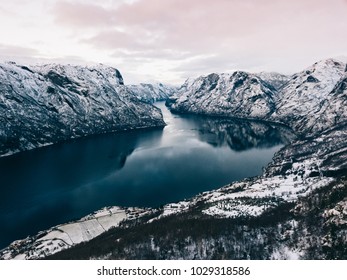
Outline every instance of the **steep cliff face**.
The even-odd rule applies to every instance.
[[[101,65],[93,67],[87,67],[51,64],[31,67],[23,66],[12,63],[2,63],[0,69],[0,156],[30,149],[72,138],[115,131],[165,125],[160,110],[148,104],[142,102],[130,91],[123,84],[123,78],[117,69]]]
[[[216,115],[252,119],[265,119],[275,110],[274,95],[276,91],[273,87],[254,75],[249,73],[239,71],[232,74],[212,74],[200,77],[193,81],[188,81],[178,90],[178,94],[171,99],[168,103],[172,111],[184,113],[190,113]]]

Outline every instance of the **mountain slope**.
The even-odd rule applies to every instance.
[[[160,110],[150,105],[140,101],[124,86],[122,77],[118,70],[110,67],[103,66],[87,67],[51,64],[31,67],[21,66],[14,63],[2,63],[0,69],[0,156],[30,149],[72,138],[114,131],[165,125]]]
[[[332,59],[328,59],[316,63],[303,71],[289,77],[283,75],[270,73],[249,74],[244,72],[235,72],[231,75],[227,74],[214,74],[204,77],[200,77],[193,81],[189,80],[183,85],[175,96],[167,103],[172,111],[183,113],[194,113],[212,115],[218,115],[242,118],[251,118],[282,123],[293,129],[298,135],[305,136],[320,132],[336,124],[347,121],[347,112],[343,109],[346,102],[346,78],[347,68],[346,64]]]
[[[150,84],[141,83],[137,85],[127,85],[126,87],[136,96],[142,101],[150,103],[153,103],[157,101],[164,101],[174,94],[177,90],[177,88],[173,86],[165,85],[161,83],[158,83]]]
[[[274,97],[275,89],[271,86],[263,81],[255,75],[239,71],[232,74],[212,74],[200,77],[193,81],[183,85],[179,91],[177,96],[172,98],[168,103],[171,110],[175,112],[188,113],[204,114],[252,119],[265,119],[275,110]]]
[[[312,134],[328,128],[332,125],[346,120],[347,115],[341,107],[346,98],[344,91],[344,87],[346,64],[330,59],[316,63],[303,71],[292,76],[285,86],[280,90],[276,100],[276,110],[270,119],[284,123],[288,125],[302,135]]]
[[[262,72],[254,74],[272,86],[277,90],[278,90],[284,86],[290,79],[290,76],[285,75],[275,72]]]

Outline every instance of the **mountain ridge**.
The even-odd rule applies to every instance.
[[[160,110],[149,104],[141,102],[136,95],[125,87],[122,76],[117,69],[101,65],[94,67],[87,67],[67,65],[51,64],[36,66],[24,66],[12,63],[0,63],[0,115],[2,120],[0,124],[0,155],[8,155],[18,152],[74,138],[90,135],[131,129],[151,127],[161,127],[165,125]]]
[[[232,117],[252,119],[264,119],[273,112],[274,108],[274,88],[253,74],[241,71],[237,71],[232,74],[219,74],[213,73],[206,76],[201,76],[186,86],[184,84],[176,95],[168,103],[171,110],[175,112],[179,112],[216,115],[227,117]]]
[[[151,84],[145,83],[139,83],[141,84],[131,85],[127,85],[127,88],[131,91],[141,100],[145,102],[152,103],[159,101],[164,101],[166,100],[176,92],[177,88],[177,87],[172,86],[160,83],[155,83]]]
[[[321,131],[338,122],[325,122],[317,123],[314,119],[319,118],[326,119],[323,114],[330,114],[329,119],[347,120],[347,114],[327,104],[344,104],[345,100],[343,91],[347,65],[333,59],[326,59],[318,62],[300,72],[289,77],[279,74],[254,74],[238,71],[231,74],[212,74],[205,76],[201,76],[184,84],[172,98],[166,103],[173,112],[201,114],[263,120],[276,122],[286,125],[291,128],[299,135],[313,134]],[[212,86],[211,76],[217,81],[220,79],[224,81],[223,87]],[[197,90],[196,85],[204,85],[204,82],[212,87]],[[277,89],[270,84],[276,82],[276,77],[279,78]],[[333,90],[340,84],[340,88],[334,94]],[[261,85],[252,88],[252,82]],[[233,98],[238,100],[237,104],[232,103]],[[240,87],[241,94],[234,89]],[[241,79],[232,79],[232,77],[241,77]],[[255,102],[261,100],[260,105]]]

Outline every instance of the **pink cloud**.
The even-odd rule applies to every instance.
[[[24,47],[9,45],[0,44],[0,56],[3,57],[9,57],[7,58],[14,57],[22,57],[35,56],[39,54],[39,53],[36,49],[25,47]]]
[[[77,27],[83,27],[98,26],[107,25],[112,23],[114,19],[112,10],[108,10],[100,6],[94,4],[76,3],[61,1],[57,2],[53,9],[55,20],[58,24],[67,25]]]
[[[101,7],[66,3],[58,9],[60,21],[65,19],[65,23],[85,25],[108,25],[111,30],[95,37],[96,41],[103,36],[117,36],[118,31],[112,31],[112,27],[121,27],[127,34],[127,42],[136,46],[138,42],[143,42],[143,47],[147,45],[168,47],[173,44],[180,48],[195,49],[199,47],[203,49],[208,44],[228,43],[264,33],[265,38],[269,40],[268,31],[274,30],[278,34],[272,34],[272,41],[276,43],[276,37],[285,37],[280,32],[287,33],[295,37],[300,37],[304,40],[309,38],[311,34],[320,32],[313,29],[322,28],[334,18],[331,14],[338,12],[331,3],[322,0],[290,1],[280,1],[260,0],[256,1],[244,0],[219,0],[211,2],[210,0],[144,0],[128,4],[124,4],[114,10],[109,11]],[[111,47],[108,40],[104,40],[106,47]],[[342,2],[338,0],[334,2]]]
[[[106,49],[116,53],[124,52],[130,54],[127,59],[135,58],[148,59],[156,58],[165,60],[165,55],[170,59],[182,60],[181,70],[183,71],[186,55],[208,57],[209,60],[195,61],[196,66],[207,72],[209,65],[221,70],[229,65],[244,68],[256,63],[270,64],[282,67],[279,71],[291,71],[298,60],[308,64],[316,60],[344,52],[347,48],[347,37],[343,35],[347,29],[347,0],[276,0],[188,0],[139,0],[129,4],[125,2],[107,9],[96,4],[73,4],[66,2],[58,2],[53,12],[57,22],[71,27],[81,34],[80,41],[98,49]],[[94,36],[84,32],[86,28],[94,28]]]

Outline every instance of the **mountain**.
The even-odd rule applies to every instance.
[[[51,64],[36,66],[24,66],[13,63],[0,63],[0,156],[26,150],[69,139],[88,135],[139,128],[165,126],[160,110],[149,104],[142,102],[129,90],[124,86],[123,79],[118,69],[101,65],[91,67]]]
[[[301,135],[313,134],[325,130],[333,125],[347,120],[347,112],[343,108],[343,104],[346,104],[346,64],[332,59],[327,59],[316,63],[303,71],[293,75],[284,87],[279,91],[276,101],[276,109],[270,119],[284,123],[291,127]]]
[[[137,85],[126,85],[127,89],[131,91],[137,97],[142,101],[150,103],[153,103],[157,101],[165,101],[177,91],[177,88],[173,86],[167,85],[165,85],[161,83],[157,83],[151,84],[141,83]]]
[[[293,129],[298,135],[307,136],[323,131],[333,125],[347,121],[347,112],[343,109],[346,102],[346,78],[347,64],[331,59],[320,61],[300,72],[289,77],[280,74],[268,73],[251,74],[243,72],[235,72],[231,74],[211,74],[185,83],[176,94],[166,103],[172,111],[183,113],[194,113],[252,119],[257,119],[281,123]]]
[[[179,89],[177,96],[172,97],[168,103],[172,112],[203,114],[252,119],[265,119],[275,110],[274,95],[276,90],[258,77],[252,74],[240,71],[230,74],[211,74],[207,76],[202,76],[194,80],[193,82],[189,81]]]
[[[282,87],[289,81],[290,77],[291,76],[281,74],[276,72],[262,72],[254,74],[272,86],[277,90],[278,90]]]

